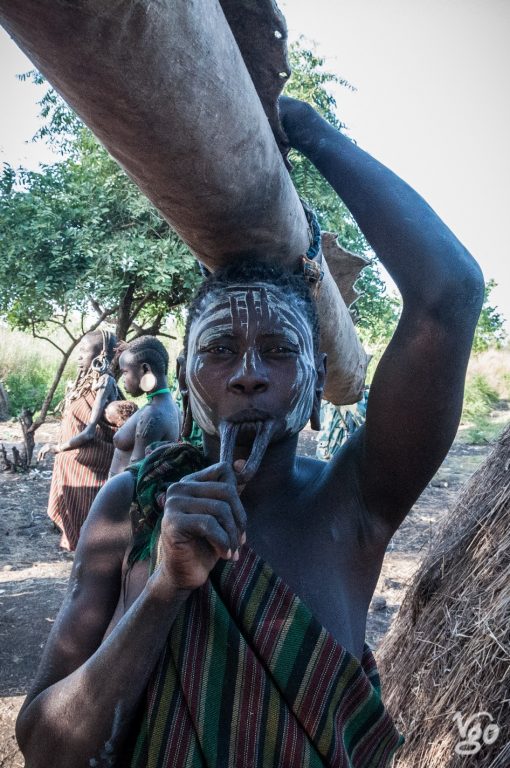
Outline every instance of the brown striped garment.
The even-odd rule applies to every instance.
[[[131,764],[132,768],[319,768],[386,768],[403,741],[382,703],[375,659],[366,644],[361,662],[336,642],[329,632],[316,621],[306,606],[255,552],[244,545],[238,563],[220,561],[203,587],[194,591],[176,619],[148,691],[146,709]]]
[[[101,419],[97,426],[94,440],[81,448],[58,453],[55,458],[48,507],[48,515],[62,532],[60,546],[68,550],[75,551],[81,527],[98,492],[107,479],[114,450],[113,442],[114,428]],[[64,443],[84,430],[91,418],[91,413],[97,393],[89,390],[76,399],[69,401],[66,405],[62,419],[59,442]]]

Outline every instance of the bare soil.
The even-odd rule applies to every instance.
[[[23,761],[17,749],[14,734],[15,718],[36,670],[43,647],[65,592],[73,556],[58,549],[59,535],[46,514],[51,477],[51,457],[27,474],[0,473],[0,497],[2,513],[0,519],[0,670],[0,768],[21,768]],[[369,613],[367,627],[367,642],[376,650],[397,612],[405,591],[430,543],[438,524],[448,511],[455,495],[488,453],[488,446],[465,445],[457,440],[440,469],[390,543]],[[58,422],[44,424],[37,433],[36,451],[44,442],[57,442]],[[16,423],[0,423],[0,441],[8,447],[21,438]],[[309,456],[315,453],[314,433],[305,429],[301,441],[301,451]]]

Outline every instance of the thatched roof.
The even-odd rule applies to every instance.
[[[406,738],[406,743],[395,762],[396,768],[508,768],[510,764],[510,425],[503,433],[490,455],[463,490],[408,591],[396,620],[378,655],[385,702]],[[483,712],[468,723],[468,735],[461,736],[458,723]]]

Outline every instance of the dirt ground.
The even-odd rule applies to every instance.
[[[51,458],[26,475],[0,472],[0,497],[2,514],[0,522],[0,768],[19,768],[24,765],[14,739],[14,721],[35,671],[46,639],[65,592],[73,555],[58,550],[59,534],[45,514],[51,479]],[[488,447],[466,445],[456,441],[443,465],[390,543],[368,618],[367,641],[373,648],[377,648],[397,612],[406,588],[428,547],[437,525],[448,510],[455,495],[488,453]],[[7,446],[19,440],[19,430],[14,422],[0,423],[0,441]],[[36,449],[45,442],[56,442],[58,423],[47,423],[37,433],[38,443]],[[301,445],[302,452],[312,456],[315,452],[314,433],[304,430]]]

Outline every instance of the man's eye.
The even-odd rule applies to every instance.
[[[297,354],[297,350],[287,346],[283,345],[275,345],[264,350],[265,353],[270,354]]]
[[[231,348],[224,345],[211,345],[199,350],[201,352],[216,354],[232,354],[234,353]]]

